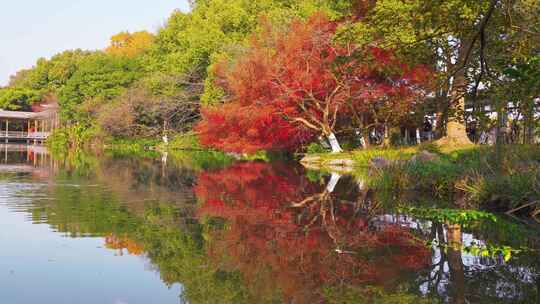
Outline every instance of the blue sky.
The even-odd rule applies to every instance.
[[[39,57],[48,58],[56,53],[69,49],[100,49],[106,47],[110,36],[121,31],[135,31],[144,30],[155,31],[163,24],[174,9],[188,10],[188,0],[3,0],[0,10],[0,86],[7,84],[10,75],[14,74],[18,69],[32,67]]]

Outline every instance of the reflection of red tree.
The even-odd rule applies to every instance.
[[[120,236],[115,235],[111,233],[105,237],[105,247],[109,249],[119,250],[119,255],[123,255],[124,248],[131,255],[141,255],[144,249],[143,246],[130,239],[126,235]]]
[[[429,251],[424,245],[414,239],[413,235],[405,228],[397,226],[389,226],[380,231],[368,230],[367,219],[356,215],[353,204],[339,201],[321,185],[312,183],[289,167],[274,166],[260,163],[243,163],[218,172],[201,173],[196,190],[197,195],[204,202],[199,211],[201,216],[219,217],[228,220],[227,228],[213,232],[213,237],[209,244],[209,255],[225,267],[240,270],[247,282],[257,282],[253,289],[259,296],[270,295],[277,290],[281,291],[287,302],[307,303],[322,300],[322,286],[333,286],[345,284],[356,285],[368,283],[389,285],[405,271],[416,270],[426,265],[429,259]],[[305,197],[311,197],[309,203],[293,208],[294,203],[305,201]]]

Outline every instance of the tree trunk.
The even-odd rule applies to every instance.
[[[369,136],[370,131],[369,128],[364,128],[361,136],[362,136],[364,140],[363,141],[363,148],[366,149],[371,145],[370,140],[370,134]]]
[[[465,303],[465,278],[461,252],[462,252],[462,239],[461,226],[458,224],[447,224],[447,239],[448,249],[447,253],[448,265],[450,271],[452,287],[452,303],[459,304]]]
[[[436,108],[436,118],[434,126],[434,131],[437,139],[444,137],[446,134],[446,128],[448,121],[448,107],[449,105],[447,93],[448,89],[444,87],[444,91],[438,90],[436,98],[437,105]]]
[[[466,127],[464,122],[459,121],[459,118],[455,116],[460,116],[464,115],[465,101],[464,97],[461,97],[458,101],[455,110],[457,113],[454,117],[450,118],[447,124],[446,129],[446,137],[444,137],[445,141],[448,143],[456,145],[462,145],[473,144],[468,137],[466,130]]]
[[[465,104],[466,82],[466,74],[465,76],[466,67],[460,66],[465,64],[464,61],[469,47],[469,43],[462,43],[459,49],[458,58],[457,58],[455,67],[459,69],[455,74],[453,78],[451,92],[449,97],[455,103],[452,107],[452,115],[448,120],[446,127],[446,136],[439,141],[444,144],[457,145],[467,145],[472,143],[468,137],[465,124]]]
[[[384,125],[384,133],[383,146],[386,147],[390,147],[391,143],[390,144],[389,128],[386,122]]]
[[[332,193],[334,190],[341,177],[341,175],[337,173],[333,173],[332,172],[331,177],[327,185],[326,190],[328,193]]]
[[[525,135],[525,144],[532,144],[533,142],[533,135],[534,109],[534,99],[528,103],[527,108],[527,113],[525,119],[525,123],[526,125],[524,129]]]
[[[168,123],[165,119],[163,122],[163,134],[162,139],[165,145],[168,145]]]
[[[501,167],[502,161],[504,157],[504,151],[503,147],[505,143],[506,126],[507,114],[503,106],[499,105],[497,108],[497,118],[495,142],[496,166],[499,170]]]
[[[343,152],[343,151],[334,133],[332,131],[327,137],[328,140],[330,144],[332,151],[332,153],[338,153]]]

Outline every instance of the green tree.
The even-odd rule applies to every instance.
[[[306,18],[318,11],[323,11],[334,19],[341,18],[350,14],[352,7],[351,1],[339,0],[326,1],[320,0],[303,0],[295,1],[273,0],[252,1],[248,0],[198,0],[192,2],[192,11],[188,13],[176,11],[172,14],[163,28],[158,31],[154,47],[145,58],[146,66],[152,71],[158,71],[170,74],[199,74],[202,82],[208,76],[212,80],[211,65],[229,54],[235,54],[242,50],[247,37],[252,33],[259,30],[259,22],[262,17],[268,18],[276,24],[286,24],[296,17]],[[213,81],[206,81],[205,101],[211,101],[220,97],[219,90],[213,86]]]
[[[51,93],[55,93],[59,89],[66,84],[67,80],[71,77],[76,70],[81,60],[85,57],[91,54],[91,52],[79,50],[70,50],[55,55],[49,60],[42,58],[38,60],[35,66],[27,70],[21,70],[11,78],[9,86],[12,87],[20,87],[38,90],[43,90]]]
[[[437,111],[443,128],[451,142],[469,142],[465,135],[464,118],[465,97],[471,94],[476,95],[478,88],[486,86],[489,82],[489,66],[498,60],[508,62],[508,58],[501,58],[502,53],[513,56],[534,45],[526,41],[538,41],[538,16],[540,2],[533,0],[511,1],[489,0],[461,0],[441,1],[413,0],[409,1],[393,0],[378,0],[362,11],[361,22],[353,22],[343,29],[342,39],[354,39],[365,43],[375,40],[381,46],[399,50],[413,60],[419,60],[431,65],[440,75],[435,97],[438,107]],[[501,43],[507,47],[503,50],[499,48]]]
[[[66,51],[53,56],[50,61],[49,65],[48,74],[48,85],[47,87],[49,91],[57,92],[58,90],[62,88],[78,69],[79,66],[83,59],[92,54],[94,52],[78,50],[74,50],[72,51]]]
[[[63,117],[67,119],[72,119],[76,117],[77,113],[77,107],[87,100],[94,99],[100,99],[105,101],[109,101],[118,96],[130,85],[141,76],[141,67],[139,61],[135,59],[126,57],[111,56],[98,52],[84,58],[81,62],[77,70],[69,79],[59,92],[59,100]]]
[[[29,110],[32,103],[41,100],[43,94],[39,91],[31,89],[25,88],[13,88],[9,87],[0,89],[0,109],[15,110]]]
[[[534,132],[534,121],[536,108],[538,107],[537,100],[540,96],[540,55],[536,56],[507,68],[503,73],[509,78],[509,90],[512,94],[511,98],[519,107],[524,117],[524,143],[532,143]]]

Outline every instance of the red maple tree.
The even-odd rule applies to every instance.
[[[252,152],[263,149],[291,149],[319,134],[328,139],[334,152],[340,152],[341,148],[335,136],[336,131],[350,124],[352,114],[371,111],[370,105],[385,106],[397,114],[406,113],[412,102],[422,96],[421,86],[428,72],[422,67],[411,67],[401,62],[391,52],[374,47],[363,47],[350,43],[338,43],[334,41],[337,25],[322,14],[316,14],[307,21],[294,21],[286,33],[277,32],[269,26],[258,38],[252,39],[250,48],[232,63],[220,62],[214,71],[218,79],[217,83],[227,92],[228,97],[224,104],[203,109],[203,121],[197,126],[202,144],[231,152]]]

